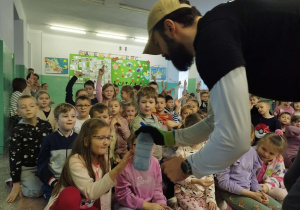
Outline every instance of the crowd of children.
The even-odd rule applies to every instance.
[[[300,102],[283,102],[271,112],[271,101],[251,95],[249,100],[252,123],[252,134],[249,138],[253,146],[250,150],[225,170],[198,179],[192,175],[183,181],[170,185],[170,180],[166,179],[160,168],[160,164],[163,158],[177,155],[185,158],[202,149],[206,142],[192,146],[181,146],[169,148],[157,145],[153,146],[149,170],[145,171],[138,171],[133,166],[137,137],[134,132],[144,124],[149,125],[165,130],[182,129],[193,125],[206,117],[209,98],[209,91],[200,91],[200,81],[197,85],[195,93],[189,95],[186,89],[187,84],[185,80],[182,98],[177,98],[180,81],[176,88],[169,89],[165,86],[160,94],[158,84],[154,81],[145,86],[122,86],[120,90],[121,101],[116,97],[119,93],[119,87],[110,83],[102,84],[103,68],[99,70],[97,83],[90,81],[85,82],[83,88],[77,91],[74,99],[72,88],[81,73],[77,71],[67,84],[65,101],[55,106],[51,103],[47,83],[43,84],[39,91],[37,87],[39,77],[31,69],[26,79],[19,78],[13,79],[10,114],[12,130],[9,142],[10,183],[11,191],[7,198],[7,202],[14,202],[17,196],[36,197],[44,196],[49,202],[45,209],[115,209],[119,210],[132,209],[206,209],[210,210],[223,209],[281,209],[281,204],[287,193],[283,181],[286,170],[292,165],[300,146]]]

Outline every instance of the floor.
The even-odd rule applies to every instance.
[[[18,198],[12,203],[8,203],[7,204],[6,199],[10,192],[11,188],[9,187],[5,184],[5,180],[9,178],[10,177],[9,173],[10,173],[9,167],[8,154],[6,151],[4,155],[0,155],[0,209],[7,210],[41,210],[45,208],[46,202],[43,198],[32,199],[30,198]]]

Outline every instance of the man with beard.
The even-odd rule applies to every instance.
[[[199,178],[203,176],[216,173],[223,170],[234,162],[250,148],[250,132],[251,124],[249,108],[249,92],[263,97],[286,101],[294,101],[299,100],[299,94],[294,89],[295,85],[299,83],[299,77],[294,75],[300,75],[300,0],[232,0],[227,3],[219,5],[201,17],[200,12],[195,7],[191,7],[187,0],[159,0],[151,10],[148,19],[148,28],[149,40],[144,50],[145,54],[161,55],[172,62],[177,69],[185,71],[190,67],[195,56],[198,72],[210,90],[210,103],[208,107],[208,117],[202,121],[187,129],[177,130],[172,133],[178,145],[193,145],[209,139],[205,147],[197,153],[188,157],[186,161],[183,157],[176,157],[166,160],[161,167],[172,181],[181,181],[191,174]],[[163,134],[165,143],[166,138],[167,134]]]

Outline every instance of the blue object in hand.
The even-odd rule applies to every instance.
[[[140,132],[137,138],[137,142],[135,150],[135,154],[133,162],[133,165],[136,170],[143,171],[147,171],[149,168],[150,164],[150,160],[153,146],[154,142],[152,136],[148,133],[146,133]]]

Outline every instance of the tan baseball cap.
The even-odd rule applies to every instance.
[[[153,27],[162,19],[167,15],[181,8],[185,8],[186,7],[191,8],[191,6],[187,4],[182,4],[177,0],[159,0],[153,7],[150,12],[148,18],[147,27],[148,33],[149,39],[148,37],[148,42],[145,47],[143,54],[148,54],[157,55],[161,53],[161,52],[158,46],[154,44],[153,35]]]

